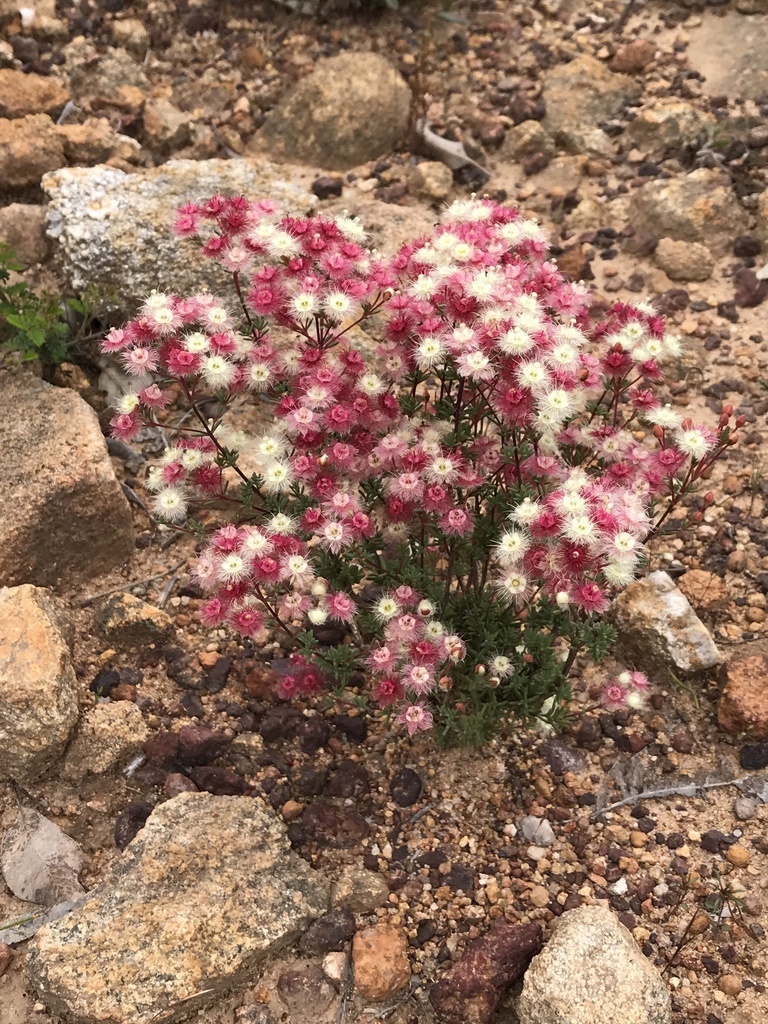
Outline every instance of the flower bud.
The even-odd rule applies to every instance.
[[[660,425],[656,424],[653,428],[652,432],[654,437],[659,440],[663,438],[664,434],[664,430]]]
[[[714,502],[714,493],[711,491],[707,491],[703,497],[703,501],[706,507],[710,505]]]
[[[479,676],[484,676],[486,673],[486,669],[484,665],[478,664],[475,669],[475,674]]]
[[[703,515],[701,511],[694,511],[690,517],[690,521],[695,524],[700,524],[703,520]]]
[[[747,422],[745,415],[741,415],[736,418],[735,424],[736,428],[743,428]]]
[[[720,417],[719,422],[719,428],[723,428],[727,426],[729,422],[730,417],[723,413]]]
[[[493,676],[488,679],[488,686],[492,688],[497,688],[500,684],[500,678],[496,676]]]
[[[733,415],[734,409],[732,404],[728,403],[723,406],[722,411],[722,415],[729,419]]]
[[[446,692],[452,689],[453,684],[449,676],[442,676],[438,681],[438,685],[439,689]]]

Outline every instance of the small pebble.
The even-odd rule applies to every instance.
[[[757,809],[759,802],[755,797],[747,796],[739,796],[734,803],[734,814],[737,819],[741,821],[748,821],[753,817]]]
[[[746,867],[750,862],[750,853],[746,848],[737,843],[728,847],[725,855],[728,862],[737,867]]]
[[[742,989],[742,984],[741,979],[736,975],[728,974],[722,976],[717,983],[719,990],[730,996],[737,996]]]

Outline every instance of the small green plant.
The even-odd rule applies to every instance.
[[[11,282],[11,274],[23,269],[9,245],[0,244],[0,344],[7,350],[19,353],[23,362],[39,360],[42,365],[44,378],[50,380],[56,367],[63,362],[76,357],[85,341],[91,336],[96,314],[100,301],[95,289],[89,288],[82,298],[55,296],[44,291],[37,293],[24,281]]]

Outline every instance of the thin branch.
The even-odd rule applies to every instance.
[[[174,573],[186,563],[186,558],[176,565],[159,573],[144,579],[131,581],[122,586],[110,589],[90,596],[84,599],[79,603],[79,607],[83,608],[91,605],[100,599],[111,595],[115,593],[123,592],[129,590],[133,587],[143,585],[165,577]]]
[[[692,783],[685,785],[668,787],[655,790],[649,790],[630,794],[619,801],[609,805],[598,811],[593,812],[590,816],[590,821],[594,821],[603,815],[625,806],[647,800],[660,799],[675,796],[687,797],[691,798],[700,795],[704,792],[709,790],[731,786],[740,786],[748,780],[749,776],[716,782]]]

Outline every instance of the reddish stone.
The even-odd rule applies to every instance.
[[[149,763],[161,767],[168,767],[174,764],[178,760],[179,742],[178,734],[167,731],[157,733],[144,743],[144,753]]]
[[[228,741],[226,736],[220,732],[201,725],[186,725],[179,730],[178,737],[179,760],[186,765],[206,765],[216,758]]]
[[[430,1002],[442,1024],[490,1024],[505,989],[524,974],[530,962],[542,945],[542,930],[538,924],[516,925],[502,918],[498,919],[487,934],[469,943],[461,959],[453,969],[430,990]]]
[[[656,45],[647,39],[636,39],[631,42],[619,48],[609,64],[610,69],[615,72],[624,73],[636,73],[642,71],[654,58],[656,51]]]
[[[184,792],[197,792],[198,788],[193,781],[183,774],[177,773],[171,773],[166,778],[163,787],[163,794],[170,799]]]
[[[310,804],[305,810],[301,820],[308,834],[315,840],[333,847],[348,847],[356,845],[368,835],[369,827],[362,815],[350,808],[337,806],[323,801],[317,801]]]
[[[726,668],[727,681],[722,693],[718,708],[718,721],[721,727],[732,734],[744,734],[752,741],[768,741],[768,655],[762,650],[728,661]]]

